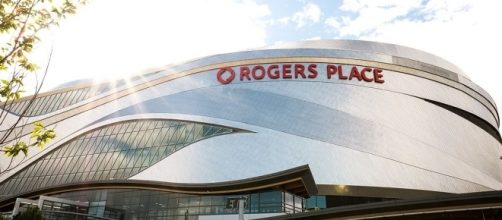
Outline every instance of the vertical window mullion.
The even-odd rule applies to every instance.
[[[52,111],[56,111],[60,109],[59,107],[63,101],[65,94],[66,93],[58,93],[52,108]]]
[[[57,106],[57,110],[59,110],[65,107],[66,99],[67,99],[69,94],[68,95],[68,91],[64,92],[61,95],[61,97],[59,101]]]
[[[37,109],[36,109],[34,114],[37,115],[41,115],[45,113],[43,113],[43,109],[47,104],[47,102],[48,96],[45,96],[40,98],[40,102]]]
[[[13,113],[17,113],[20,106],[20,102],[13,102],[11,105],[11,107],[9,111],[9,112]]]
[[[68,92],[68,97],[65,101],[65,106],[70,106],[72,102],[72,101],[75,97],[75,90],[72,90]]]
[[[23,112],[28,104],[29,101],[28,100],[26,101],[22,101],[20,104],[20,106],[17,112],[15,112],[19,115]]]
[[[36,99],[32,101],[31,105],[29,107],[28,111],[26,113],[27,116],[32,116],[34,112],[34,111],[37,107],[38,103],[40,100],[40,98],[36,98]],[[28,102],[30,102],[29,100]]]
[[[51,95],[51,100],[49,105],[49,109],[48,107],[47,112],[51,112],[55,111],[55,104],[57,103],[57,99],[58,99],[60,94],[56,93],[56,94]]]
[[[81,89],[74,90],[75,92],[76,93],[72,96],[74,96],[71,101],[70,104],[71,105],[73,105],[79,102],[80,101],[79,97],[80,98],[82,91]]]
[[[56,101],[57,95],[58,94],[52,94],[50,97],[49,102],[48,100],[48,105],[46,106],[49,106],[45,109],[44,110],[46,113],[53,112],[53,107]]]
[[[164,139],[165,139],[166,134],[169,129],[170,128],[158,128],[158,131],[157,136],[154,141],[153,140],[152,146],[162,146],[163,140]]]
[[[81,101],[80,98],[82,95],[82,89],[77,89],[76,92],[74,99],[72,99],[71,105],[78,103]]]
[[[55,95],[50,95],[45,97],[47,97],[46,101],[45,99],[45,103],[44,107],[41,110],[42,114],[45,114],[51,111],[47,111],[50,109],[54,96]]]
[[[89,95],[90,88],[85,88],[84,90],[83,88],[82,97],[82,101],[87,99],[91,97],[89,97],[90,93]]]

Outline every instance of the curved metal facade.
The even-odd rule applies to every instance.
[[[232,181],[265,175],[308,164],[316,183],[333,187],[327,194],[351,194],[350,187],[340,192],[336,186],[354,186],[381,189],[402,189],[448,193],[461,193],[496,190],[502,190],[502,164],[499,158],[502,148],[498,130],[499,118],[495,103],[487,93],[471,81],[455,66],[439,58],[421,51],[395,45],[358,41],[309,41],[296,43],[277,48],[269,48],[210,56],[173,66],[102,92],[98,95],[83,99],[50,111],[38,111],[41,115],[26,118],[27,122],[41,121],[47,125],[57,125],[58,138],[44,150],[35,153],[16,168],[0,177],[5,192],[7,183],[21,177],[36,178],[22,173],[54,157],[50,153],[61,151],[91,131],[124,121],[146,119],[180,120],[229,129],[222,135],[196,141],[137,170],[129,179],[193,184]],[[278,78],[265,72],[270,70],[280,72]],[[316,77],[309,76],[311,66],[315,66]],[[75,90],[77,86],[57,90],[61,92]],[[230,83],[231,71],[235,71],[235,77]],[[17,133],[28,134],[19,127]],[[250,132],[230,132],[233,130],[244,130]],[[83,144],[80,150],[89,150]],[[24,189],[16,189],[16,193],[21,193]],[[355,68],[359,75],[350,71]]]

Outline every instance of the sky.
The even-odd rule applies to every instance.
[[[308,1],[304,0],[193,0],[174,1],[156,0],[90,0],[88,4],[79,8],[76,15],[69,17],[57,28],[43,34],[41,42],[32,56],[42,67],[46,62],[50,49],[53,48],[53,56],[44,90],[78,79],[91,79],[98,80],[125,77],[132,74],[142,74],[166,65],[178,63],[203,56],[249,49],[293,41],[321,39],[358,39],[398,44],[422,50],[439,56],[457,65],[475,82],[491,94],[498,106],[502,106],[502,69],[490,66],[498,63],[502,49],[500,25],[502,1],[474,0],[346,0],[339,1],[323,0]]]

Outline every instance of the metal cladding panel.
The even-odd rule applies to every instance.
[[[212,116],[255,124],[269,117],[274,119],[283,117],[286,122],[301,120],[296,116],[306,116],[305,125],[313,123],[318,120],[322,122],[331,118],[351,124],[355,124],[357,120],[348,117],[355,117],[367,120],[367,124],[377,124],[387,129],[397,131],[429,145],[468,161],[475,157],[477,162],[468,162],[489,170],[497,169],[498,159],[490,156],[496,154],[499,142],[474,124],[447,110],[410,95],[378,89],[361,86],[331,83],[284,81],[248,83],[236,84],[221,86],[203,85],[210,79],[204,79],[203,73],[170,82],[166,87],[174,90],[179,89],[180,93],[145,102],[140,105],[125,109],[114,114],[115,116],[120,115],[148,113],[180,113]],[[342,111],[341,117],[323,112],[334,109]],[[321,129],[323,125],[306,129],[312,129],[322,133],[331,129]],[[207,87],[199,89],[189,89],[185,85],[194,85]],[[371,135],[376,133],[371,131],[364,131]],[[449,91],[456,92],[452,89],[442,93],[442,95]],[[431,94],[437,96],[434,92],[428,92]],[[492,158],[487,163],[486,158]],[[305,126],[299,122],[298,126]],[[364,139],[361,134],[358,138]],[[115,117],[113,115],[104,118]],[[483,151],[478,150],[483,147]]]
[[[294,48],[277,48],[216,55],[184,63],[150,75],[143,82],[130,85],[128,90],[114,91],[92,99],[103,104],[81,109],[76,115],[54,113],[53,121],[57,121],[59,129],[63,128],[54,144],[25,162],[24,166],[89,129],[128,119],[159,118],[185,120],[241,129],[252,133],[236,133],[197,142],[182,149],[136,175],[133,179],[188,183],[200,183],[238,180],[272,173],[307,164],[312,170],[316,183],[412,189],[459,193],[502,189],[502,164],[499,159],[501,143],[485,129],[498,130],[498,116],[489,95],[458,72],[457,68],[442,60],[424,53],[413,54],[413,49],[365,42],[358,46],[356,41],[322,48],[326,42]],[[225,85],[219,83],[216,76],[220,68],[261,65],[266,68],[275,63],[317,64],[319,75],[316,79],[283,79],[241,80],[238,74],[232,83]],[[385,83],[380,84],[353,80],[328,79],[325,72],[329,61],[323,58],[343,58],[348,63],[335,63],[348,69],[358,61],[357,67],[386,64],[397,68],[391,70],[383,69]],[[425,69],[420,74],[431,74],[430,78],[410,72],[421,68]],[[287,62],[289,57],[307,59],[300,62]],[[440,105],[458,108],[457,112]]]
[[[459,81],[458,77],[451,72],[447,74],[455,76],[446,76],[435,73],[429,74],[440,78],[444,81],[436,81],[397,72],[393,71],[385,70],[386,83],[377,85],[351,81],[345,81],[339,83],[369,86],[369,87],[382,88],[393,91],[400,92],[452,105],[476,115],[484,119],[495,127],[498,127],[498,116],[494,107],[494,102],[486,92],[468,80]],[[181,71],[200,66],[209,65],[209,61],[216,63],[222,63],[235,61],[235,57],[242,56],[242,60],[257,59],[291,56],[292,57],[310,56],[315,57],[338,57],[349,58],[359,60],[368,60],[386,63],[392,63],[380,55],[354,51],[340,51],[304,49],[298,49],[296,50],[270,50],[257,52],[244,52],[229,55],[220,55],[188,63],[174,69]],[[471,89],[463,90],[444,84],[448,81],[461,83]],[[210,83],[217,83],[214,76],[217,70],[210,74],[210,76],[201,80]],[[325,69],[326,63],[317,63],[320,70]],[[473,94],[482,95],[476,98],[469,94]],[[343,68],[351,68],[348,64]],[[260,81],[269,81],[266,78]],[[324,78],[318,81],[326,81]],[[265,64],[262,66],[266,67],[269,65]],[[253,61],[249,61],[251,65]],[[320,76],[325,78],[327,76]],[[468,90],[472,93],[467,92]]]
[[[271,130],[261,129],[258,133],[238,134],[210,139],[191,145],[132,178],[133,179],[147,179],[159,181],[186,182],[216,182],[233,179],[240,179],[252,176],[257,176],[282,170],[302,164],[308,163],[317,184],[335,184],[417,189],[457,193],[490,190],[490,188],[480,184],[402,163],[363,152],[323,142]]]
[[[435,172],[448,176],[460,177],[473,182],[482,182],[485,187],[495,189],[500,188],[501,175],[497,171],[501,169],[499,161],[491,155],[496,155],[499,142],[475,125],[461,117],[447,110],[418,98],[424,96],[430,99],[470,107],[480,107],[479,112],[490,113],[470,97],[452,88],[413,76],[386,71],[386,85],[366,85],[356,82],[282,81],[254,82],[237,83],[223,86],[214,81],[215,70],[184,77],[135,94],[142,101],[158,91],[167,95],[140,103],[129,108],[124,109],[102,119],[104,120],[119,116],[152,113],[170,113],[205,116],[239,122],[271,129],[334,144]],[[402,86],[394,82],[410,82],[410,86]],[[431,88],[419,90],[422,85]],[[449,191],[445,189],[437,191]]]
[[[495,128],[497,127],[497,122],[493,114],[485,107],[472,97],[454,88],[427,79],[392,71],[385,71],[385,78],[386,82],[383,84],[370,84],[357,81],[340,81],[336,79],[329,80],[323,79],[313,80],[309,79],[301,80],[272,80],[264,79],[260,81],[245,81],[241,82],[236,79],[232,85],[243,83],[254,83],[259,84],[265,82],[272,82],[274,83],[291,81],[296,83],[305,82],[316,82],[316,85],[333,84],[350,85],[360,87],[374,88],[376,90],[385,90],[439,102],[458,108],[471,113],[483,119]],[[141,96],[143,100],[150,99],[162,95],[172,94],[198,88],[213,86],[222,86],[217,82],[215,77],[217,70],[211,70],[183,77],[179,79],[167,82],[156,87],[143,91],[139,92],[133,96]],[[327,64],[318,63],[319,69],[325,69]],[[277,88],[282,88],[280,84]],[[262,65],[266,67],[269,65]]]
[[[377,54],[384,54],[388,56],[397,56],[419,61],[447,69],[458,74],[464,75],[460,69],[451,63],[441,58],[429,53],[415,49],[403,46],[385,43],[356,40],[317,40],[313,41],[305,41],[288,43],[278,46],[267,47],[264,49],[273,48],[312,48],[336,50],[346,50],[358,52],[363,52]]]
[[[470,178],[474,181],[482,174],[494,174],[496,179],[502,179],[497,170],[502,168],[497,160],[491,156],[497,153],[498,142],[492,137],[462,118],[429,103],[413,97],[403,96],[411,100],[403,99],[402,95],[377,91],[375,96],[387,101],[382,104],[388,104],[392,102],[408,107],[403,109],[394,115],[389,113],[379,120],[377,115],[371,120],[372,114],[362,114],[370,119],[364,119],[354,114],[328,107],[319,104],[275,94],[244,89],[231,87],[227,88],[210,88],[195,90],[148,101],[140,107],[121,111],[122,115],[145,113],[181,113],[191,115],[199,115],[244,123],[267,128],[342,146],[387,158],[431,170],[455,176],[462,176],[470,170],[474,173]],[[342,88],[347,92],[356,96],[361,93],[361,88]],[[351,98],[341,92],[333,103],[346,103],[344,99]],[[357,103],[357,99],[352,99],[349,106],[355,109],[364,103]],[[447,125],[456,123],[460,129],[448,129]],[[444,139],[463,137],[463,138],[450,143]],[[415,116],[402,121],[398,120],[416,112]],[[436,117],[422,118],[418,115],[433,115]],[[290,90],[290,92],[295,91],[305,93],[305,89]],[[458,169],[466,164],[471,169]],[[382,102],[374,106],[366,109],[376,109]],[[471,146],[483,147],[482,151]],[[382,124],[392,119],[393,123]],[[282,86],[283,90],[292,86]],[[288,84],[285,82],[274,85]],[[312,98],[316,97],[313,93]]]

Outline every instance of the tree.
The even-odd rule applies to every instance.
[[[41,220],[43,219],[42,214],[38,207],[28,207],[25,211],[21,212],[15,216],[14,215],[13,220]]]
[[[29,74],[35,74],[39,67],[31,61],[27,55],[31,52],[35,44],[40,41],[39,36],[40,32],[54,26],[57,26],[67,16],[75,13],[77,6],[85,4],[85,0],[61,0],[57,2],[50,0],[0,0],[0,40],[3,41],[0,45],[0,77],[3,78],[0,82],[0,125],[4,124],[11,106],[22,96],[25,77]],[[7,127],[0,135],[0,151],[10,158],[10,164],[6,167],[0,168],[0,175],[5,172],[11,169],[12,160],[22,152],[26,158],[30,147],[42,147],[56,136],[53,129],[47,129],[42,123],[38,122],[33,123],[32,131],[28,142],[19,139],[24,135],[14,132],[15,128],[27,125],[21,121],[37,96],[44,82],[51,56],[40,81],[39,82],[37,77],[37,83],[34,94],[27,104],[21,111],[14,123],[10,123]]]

